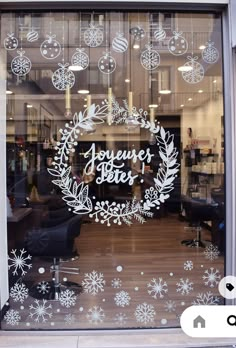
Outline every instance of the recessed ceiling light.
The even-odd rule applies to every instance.
[[[187,66],[183,65],[183,66],[178,67],[178,71],[185,72],[192,71],[193,69],[193,67],[191,66]]]
[[[128,83],[130,82],[130,79],[125,79],[125,82]]]
[[[70,65],[68,68],[69,70],[74,71],[81,71],[85,69],[80,65],[75,65],[77,64],[73,65]]]
[[[134,43],[133,45],[133,49],[139,49],[140,47],[139,43]]]
[[[171,92],[171,90],[166,89],[164,90],[160,90],[159,93],[162,94],[170,94]]]
[[[78,93],[81,94],[89,94],[89,90],[83,89],[82,90],[78,90]]]
[[[217,81],[218,80],[213,80],[213,83],[216,83]]]
[[[184,107],[184,104],[181,104],[180,106],[181,108]]]
[[[86,108],[87,106],[87,104],[82,105]]]
[[[198,90],[198,93],[203,93],[203,90],[199,89],[201,90]]]
[[[149,108],[158,108],[158,105],[156,104],[151,104],[150,103]]]
[[[28,108],[32,108],[34,106],[30,104],[27,104],[26,107]]]
[[[6,90],[6,94],[10,94],[9,95],[14,93],[10,90]]]
[[[203,50],[207,47],[204,45],[200,45],[199,48],[201,50]]]
[[[188,101],[192,101],[192,100],[191,96],[189,99],[188,97]]]
[[[9,117],[9,120],[13,120],[13,117]]]

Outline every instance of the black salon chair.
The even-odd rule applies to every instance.
[[[81,216],[77,215],[59,225],[52,227],[48,227],[35,229],[28,232],[25,239],[25,246],[30,255],[48,260],[54,260],[50,267],[50,271],[52,275],[52,279],[48,282],[51,288],[45,293],[40,293],[37,288],[37,285],[33,285],[30,289],[30,294],[31,296],[39,299],[44,298],[52,300],[59,300],[61,291],[69,288],[74,290],[76,293],[80,293],[82,289],[81,285],[73,282],[60,282],[60,273],[75,274],[79,274],[79,268],[67,267],[62,266],[62,263],[68,261],[78,259],[77,251],[74,248],[74,239],[80,235],[81,223]]]
[[[50,209],[46,212],[43,214],[41,222],[41,227],[50,227],[57,226],[71,219],[74,215],[74,213],[68,209],[68,208],[67,204],[66,206],[56,209]]]
[[[204,248],[211,241],[203,241],[201,238],[201,234],[202,228],[201,226],[204,221],[213,221],[216,207],[216,203],[208,203],[204,201],[199,200],[188,197],[184,197],[182,200],[183,209],[185,210],[186,216],[189,223],[189,227],[185,228],[197,233],[195,238],[181,241],[181,244],[185,245],[189,247],[200,247]]]

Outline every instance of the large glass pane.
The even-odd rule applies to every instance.
[[[218,284],[224,273],[225,220],[224,214],[224,124],[222,82],[222,51],[221,16],[215,13],[161,12],[157,10],[153,12],[74,12],[1,13],[1,59],[5,62],[7,85],[7,198],[8,210],[7,222],[9,265],[9,300],[3,309],[2,326],[4,330],[149,328],[178,327],[181,313],[190,305],[216,305],[224,303],[218,292]]]

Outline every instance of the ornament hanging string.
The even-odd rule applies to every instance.
[[[194,41],[193,28],[193,24],[192,13],[191,15],[191,36],[192,42],[191,40],[192,50],[192,58],[194,54]]]
[[[52,13],[50,10],[50,14],[49,27],[49,31],[51,37],[52,34]]]
[[[64,65],[65,61],[65,52],[64,54],[65,46],[65,41],[64,43],[65,35],[65,15],[63,11],[62,21],[63,19],[62,33],[63,31],[62,38],[62,62]]]

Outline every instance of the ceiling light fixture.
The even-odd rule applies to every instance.
[[[77,91],[79,92],[77,93],[82,94],[89,94],[89,90],[83,89]]]
[[[32,108],[34,106],[30,104],[27,104],[26,107],[28,108]]]
[[[126,84],[127,83],[130,83],[130,79],[126,78],[128,79],[125,79]]]
[[[201,90],[198,90],[198,93],[203,93],[203,90],[199,89]]]
[[[69,70],[74,71],[81,71],[85,69],[80,65],[75,65],[77,64],[73,65],[70,65],[68,68]]]
[[[171,90],[167,89],[162,89],[164,90],[160,90],[159,93],[162,94],[167,94],[165,95],[170,94],[171,94]]]
[[[11,95],[9,94],[13,94],[14,93],[10,90],[6,90],[6,94]]]
[[[188,101],[192,101],[192,100],[191,96],[189,99],[188,97]]]
[[[217,81],[218,80],[213,80],[213,83],[216,83]]]
[[[138,42],[134,42],[133,47],[133,49],[139,49],[140,48],[140,44]]]
[[[158,108],[158,105],[156,104],[151,104],[147,107],[152,108]]]
[[[178,71],[183,72],[188,72],[193,70],[193,68],[194,67],[190,66],[182,65],[184,66],[179,66],[178,69]]]
[[[201,50],[203,50],[207,47],[204,45],[200,45],[199,48]]]
[[[184,104],[181,104],[180,107],[183,108],[184,106]]]

